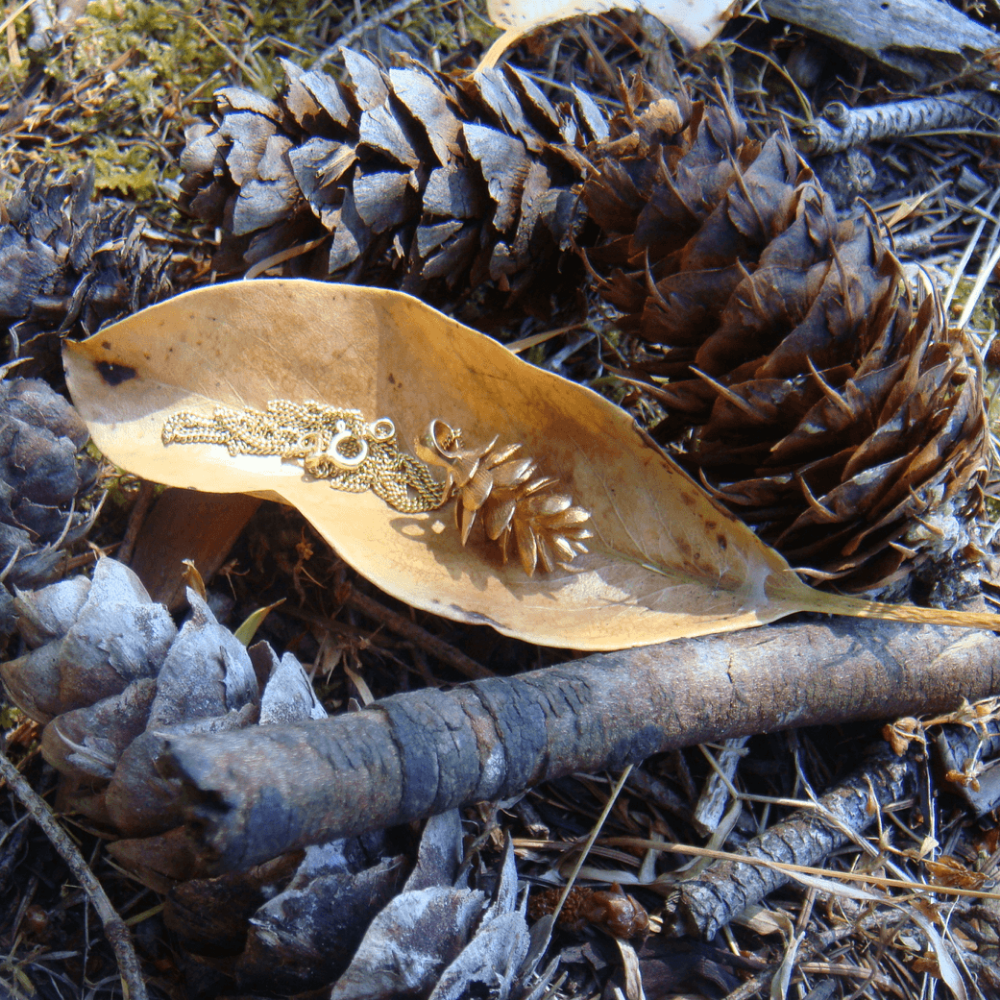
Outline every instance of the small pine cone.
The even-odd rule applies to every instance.
[[[94,170],[92,166],[70,180],[50,176],[45,166],[32,166],[5,207],[0,209],[0,318],[9,326],[13,356],[38,358],[41,353],[58,354],[59,340],[53,334],[78,333],[86,337],[104,325],[164,298],[170,289],[165,274],[169,257],[151,250],[143,239],[144,224],[132,206],[111,197],[93,201]]]
[[[238,87],[218,91],[219,123],[194,125],[181,158],[189,209],[195,216],[223,228],[222,244],[214,262],[221,271],[240,271],[262,262],[282,263],[289,274],[389,286],[425,295],[436,285],[479,287],[486,280],[519,293],[541,274],[550,293],[554,271],[545,264],[561,255],[572,269],[568,249],[584,220],[573,187],[586,163],[579,151],[590,140],[607,138],[607,124],[592,98],[577,92],[574,106],[553,106],[527,77],[510,67],[475,78],[436,73],[415,65],[386,70],[370,58],[345,49],[347,80],[340,84],[322,71],[305,72],[286,60],[287,90],[277,103]]]
[[[585,527],[590,515],[584,508],[574,505],[570,496],[552,491],[559,481],[555,477],[537,476],[538,464],[530,458],[516,456],[522,445],[516,444],[497,450],[497,436],[485,447],[464,448],[459,433],[441,421],[435,419],[431,424],[424,442],[416,442],[415,450],[423,462],[446,469],[445,497],[454,496],[456,521],[463,546],[467,543],[475,523],[480,522],[488,539],[497,543],[504,563],[508,560],[512,541],[524,571],[531,577],[539,565],[544,572],[551,572],[558,566],[565,568],[577,555],[588,552],[584,540],[593,534]]]
[[[0,381],[0,567],[10,565],[4,580],[12,586],[36,587],[54,578],[62,561],[61,548],[81,538],[90,527],[95,509],[87,510],[96,479],[98,465],[84,452],[90,433],[71,405],[41,380],[17,378]]]
[[[697,479],[804,573],[852,591],[876,588],[936,557],[961,562],[963,548],[971,554],[969,522],[979,506],[987,459],[987,432],[973,346],[962,331],[948,327],[935,291],[908,290],[902,268],[869,224],[838,220],[831,203],[785,136],[775,135],[762,144],[747,138],[744,123],[730,106],[695,106],[688,126],[674,134],[651,126],[648,112],[635,112],[642,94],[633,90],[625,112],[612,122],[612,143],[592,153],[596,170],[584,185],[583,199],[609,238],[589,256],[603,276],[602,292],[624,313],[621,326],[637,336],[630,375],[664,406],[667,415],[653,432]]]

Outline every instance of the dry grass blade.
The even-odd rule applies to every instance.
[[[915,882],[911,880],[884,877],[865,872],[852,872],[836,871],[815,867],[790,864],[769,859],[755,858],[742,854],[659,840],[648,840],[632,837],[612,837],[602,839],[601,844],[607,847],[620,846],[635,850],[652,850],[750,865],[776,870],[793,877],[797,875],[829,880],[823,887],[826,892],[834,882],[858,883],[872,885],[882,888],[896,888],[917,892],[931,892],[949,896],[963,896],[987,900],[1000,900],[1000,893],[945,884]]]

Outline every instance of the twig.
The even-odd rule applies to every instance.
[[[0,31],[5,30],[9,25],[13,23],[15,19],[37,0],[26,0],[6,17],[2,23],[0,23]]]
[[[628,780],[629,789],[641,798],[687,822],[691,820],[692,812],[691,807],[682,798],[663,782],[654,777],[641,767],[636,767],[630,774]]]
[[[371,597],[352,589],[344,604],[346,604],[418,649],[434,657],[440,662],[473,681],[495,676],[493,672],[479,663],[402,615],[392,611]],[[290,606],[283,609],[288,615],[316,625],[328,631],[347,628],[341,623],[304,609]]]
[[[824,109],[825,120],[821,118],[802,128],[799,144],[803,152],[816,155],[841,151],[873,141],[911,135],[932,130],[972,125],[984,118],[996,119],[1000,114],[1000,97],[979,90],[958,92],[942,98],[926,98],[852,109],[840,102],[833,102]]]
[[[493,672],[405,617],[387,608],[379,602],[353,588],[345,603],[369,618],[383,625],[392,632],[421,649],[469,679],[476,680],[494,676]]]
[[[553,922],[557,920],[593,845],[603,828],[605,822],[613,807],[633,768],[633,764],[628,764],[616,781],[604,806],[576,859],[568,877],[555,909],[552,914]]]
[[[117,958],[125,1000],[146,1000],[147,994],[138,957],[134,949],[127,926],[112,905],[104,890],[76,846],[55,819],[46,803],[33,789],[2,751],[0,751],[0,774],[20,802],[40,827],[86,893],[102,922],[106,936]]]
[[[731,783],[739,762],[746,754],[745,747],[750,737],[723,740],[722,749],[717,762],[702,744],[701,751],[708,757],[713,769],[697,802],[692,821],[696,830],[705,837],[717,828],[727,805]]]
[[[32,25],[32,31],[28,39],[28,49],[39,53],[49,47],[54,35],[52,14],[44,0],[43,2],[35,3],[31,11]]]
[[[139,532],[146,518],[156,494],[156,485],[143,479],[140,485],[139,492],[129,516],[124,537],[117,553],[118,560],[125,564],[129,565]]]
[[[848,841],[851,834],[859,834],[875,821],[876,813],[868,809],[871,795],[881,808],[912,793],[917,778],[917,764],[912,760],[884,752],[870,760],[847,779],[822,797],[819,810],[801,810],[749,841],[742,852],[751,857],[803,866],[812,866]],[[673,905],[688,931],[711,939],[718,930],[748,906],[758,902],[790,880],[783,870],[728,861],[713,866],[697,879],[680,883]]]
[[[338,39],[335,44],[322,53],[314,62],[310,68],[314,69],[319,68],[338,54],[341,48],[349,47],[367,31],[384,24],[418,4],[419,0],[399,0],[395,4],[383,11],[369,16],[359,25]]]
[[[496,677],[444,691],[429,689],[384,698],[361,710],[324,720],[220,734],[171,737],[157,767],[165,777],[176,779],[185,807],[188,832],[196,839],[206,873],[246,867],[308,843],[387,827],[469,803],[508,798],[541,781],[580,771],[618,769],[668,749],[780,728],[953,709],[963,693],[970,700],[994,693],[1000,680],[1000,639],[993,633],[869,621],[836,620],[684,640],[613,654],[602,654],[509,678]]]
[[[997,202],[1000,198],[1000,189],[996,189],[992,195],[972,234],[959,260],[954,267],[952,280],[943,297],[942,307],[947,315],[952,301],[965,274],[965,269],[977,246],[982,233],[988,222],[994,221],[992,214]]]

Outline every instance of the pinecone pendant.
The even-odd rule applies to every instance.
[[[440,420],[433,420],[423,441],[415,443],[415,451],[422,461],[446,470],[445,497],[454,497],[456,525],[463,545],[467,544],[477,520],[482,524],[487,538],[498,544],[503,562],[507,562],[513,546],[525,572],[530,578],[539,567],[548,574],[558,567],[566,569],[575,557],[588,551],[584,541],[593,533],[583,525],[589,520],[589,511],[574,505],[571,496],[553,490],[558,483],[556,478],[538,474],[538,465],[532,458],[517,456],[522,446],[516,443],[497,449],[499,438],[495,437],[485,446],[468,448],[463,446],[460,432]]]

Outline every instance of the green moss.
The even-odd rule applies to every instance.
[[[99,137],[92,149],[92,156],[95,166],[95,190],[113,190],[123,195],[132,197],[138,200],[146,200],[155,197],[160,173],[160,166],[158,158],[151,149],[140,146],[122,147],[113,140]]]
[[[537,344],[529,349],[523,357],[531,364],[537,366],[543,365],[546,359],[546,348],[544,344]]]
[[[480,44],[485,51],[502,34],[502,30],[491,23],[488,17],[486,4],[485,0],[471,0],[466,5],[467,13],[465,19],[466,30],[470,39]]]
[[[17,85],[31,71],[41,71],[47,79],[34,102],[40,116],[17,150],[8,152],[7,163],[14,162],[12,173],[19,172],[17,160],[43,159],[60,169],[74,171],[90,160],[97,165],[97,186],[141,202],[165,196],[159,189],[160,179],[177,174],[176,159],[183,142],[183,126],[210,108],[214,92],[223,86],[242,85],[273,95],[284,80],[278,57],[300,55],[306,62],[314,23],[307,0],[289,0],[279,5],[260,0],[199,2],[195,0],[94,0],[61,45],[39,55],[26,49],[31,24],[26,14],[16,20],[16,33],[24,64],[18,69],[11,68],[6,46],[0,46],[0,70]]]
[[[15,728],[25,719],[24,713],[14,705],[6,702],[0,702],[0,728],[6,732]]]

